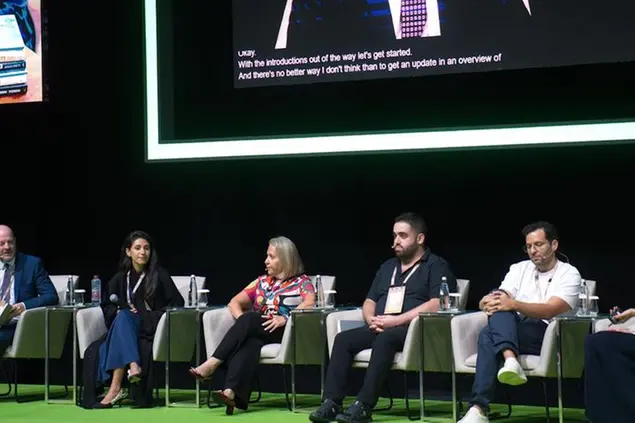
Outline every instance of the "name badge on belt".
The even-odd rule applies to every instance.
[[[384,314],[400,314],[402,310],[405,295],[406,287],[404,286],[394,286],[389,288],[385,307]]]

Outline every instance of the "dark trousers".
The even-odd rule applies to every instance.
[[[540,353],[547,324],[539,319],[529,318],[514,312],[496,312],[488,320],[488,325],[480,332],[478,340],[478,352],[475,377],[472,392],[472,398],[470,404],[479,406],[485,412],[489,412],[489,405],[494,393],[497,374],[503,360],[501,352],[508,349],[512,350],[517,356],[524,354],[539,355]]]
[[[284,332],[284,327],[280,327],[272,332],[266,332],[262,326],[265,321],[260,313],[254,312],[249,312],[241,315],[227,333],[212,356],[224,362],[227,367],[227,374],[224,388],[234,390],[236,407],[246,410],[248,406],[255,374],[259,361],[261,349],[265,344],[280,343]]]
[[[12,321],[8,324],[3,326],[0,326],[0,342],[1,342],[6,345],[6,344],[11,345],[17,326],[17,322]]]
[[[7,348],[12,345],[10,340],[4,340],[0,339],[0,361],[1,361]]]
[[[633,388],[635,381],[635,335],[631,334],[604,331],[588,336],[585,342],[585,396],[586,416],[592,423],[609,423],[630,422],[635,420],[635,392]]]
[[[5,373],[4,372],[5,370],[2,366],[4,365],[3,361],[3,357],[6,350],[11,344],[11,341],[7,340],[4,340],[0,339],[0,375]],[[7,377],[8,379],[8,375],[4,375]]]
[[[108,333],[106,340],[101,344],[99,352],[100,358],[100,364],[98,376],[98,380],[103,383],[108,382],[112,376],[112,371],[119,368],[125,368],[132,362],[140,363],[139,343],[140,320],[139,316],[126,309],[122,309],[115,318]]]
[[[385,385],[388,376],[394,360],[395,353],[402,351],[409,326],[406,325],[387,329],[383,332],[377,334],[365,326],[341,332],[336,336],[327,372],[324,389],[324,398],[341,404],[345,396],[345,389],[354,356],[361,351],[372,347],[372,352],[362,388],[356,399],[373,408],[378,399],[381,387]]]

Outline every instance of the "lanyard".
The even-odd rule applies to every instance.
[[[126,291],[127,299],[128,304],[132,306],[133,304],[131,299],[132,295],[130,294],[135,294],[139,287],[145,276],[145,272],[141,274],[139,278],[132,291],[130,289],[130,270],[127,274],[127,287]]]
[[[415,272],[421,264],[419,262],[409,273],[404,280],[402,284],[403,285],[405,286],[408,280]],[[394,268],[393,273],[391,279],[391,286],[394,286],[395,282],[395,279],[398,265]]]
[[[534,274],[534,280],[536,285],[536,289],[537,289],[541,299],[541,302],[546,302],[546,298],[545,298],[551,282],[552,282],[554,276],[555,276],[559,263],[558,261],[555,266],[550,273],[552,273],[551,274],[548,280],[547,290],[543,293],[544,292],[540,289],[539,278],[540,278],[538,269],[536,268],[535,267]]]

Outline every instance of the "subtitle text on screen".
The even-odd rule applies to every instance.
[[[489,65],[503,62],[503,53],[479,53],[457,57],[413,57],[412,48],[370,51],[369,50],[320,54],[308,56],[274,57],[260,58],[256,50],[242,50],[237,52],[237,68],[236,77],[238,82],[242,81],[292,78],[296,79],[309,78],[313,80],[331,76],[347,74],[353,79],[364,73],[424,73],[427,68]]]

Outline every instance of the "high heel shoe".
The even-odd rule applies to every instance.
[[[211,379],[211,375],[205,376],[203,375],[198,371],[194,368],[190,368],[189,371],[190,375],[197,379],[201,381],[206,381]]]
[[[129,369],[127,374],[127,378],[130,384],[136,384],[140,383],[141,379],[141,373],[132,373],[130,369]]]
[[[211,394],[212,399],[219,405],[225,405],[226,409],[225,411],[226,415],[233,415],[234,410],[235,406],[235,401],[226,396],[222,391],[213,391]]]
[[[122,401],[127,398],[128,395],[124,389],[120,389],[120,390],[117,394],[110,402],[105,404],[100,402],[97,403],[93,405],[92,409],[106,409],[113,408],[113,406],[117,405],[121,406]]]

